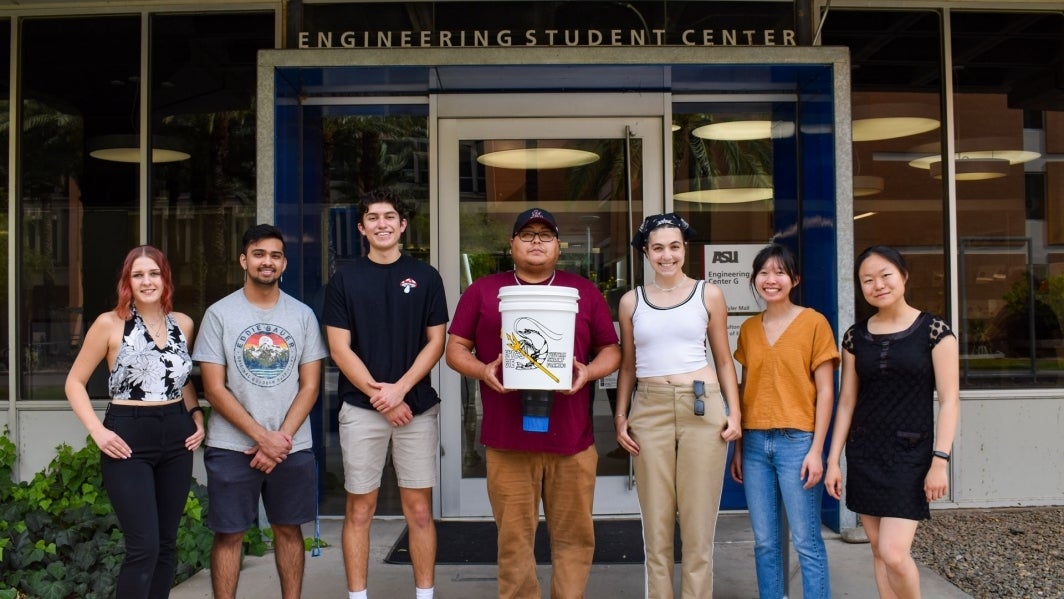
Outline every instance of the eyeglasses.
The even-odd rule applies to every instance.
[[[523,242],[530,243],[537,239],[542,242],[545,243],[551,242],[557,238],[556,234],[552,231],[547,230],[543,231],[521,231],[515,236]]]

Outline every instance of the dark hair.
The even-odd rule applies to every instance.
[[[855,262],[854,269],[854,276],[855,280],[860,280],[859,276],[860,268],[864,261],[873,255],[877,255],[894,265],[905,280],[909,278],[909,272],[904,259],[900,252],[892,247],[884,245],[875,245],[864,249],[858,256]]]
[[[389,204],[398,214],[401,220],[408,220],[412,215],[412,211],[410,207],[396,192],[390,189],[383,188],[373,190],[368,192],[359,199],[359,223],[368,212],[371,205],[381,203]]]
[[[800,277],[796,258],[793,252],[785,246],[777,243],[772,243],[758,252],[752,263],[752,270],[750,278],[752,286],[758,272],[771,260],[775,260],[781,268],[790,278],[793,283],[797,283]]]
[[[144,257],[151,259],[158,265],[163,283],[160,301],[164,314],[168,314],[172,309],[173,291],[171,267],[164,253],[159,249],[149,245],[141,245],[131,250],[124,259],[117,285],[117,300],[115,311],[119,317],[125,320],[130,319],[133,301],[132,284],[130,280],[133,263],[139,258]]]
[[[280,240],[282,245],[282,252],[285,248],[285,244],[283,234],[280,229],[272,225],[263,223],[249,227],[243,235],[241,254],[245,254],[250,245],[264,239],[272,238]]]
[[[670,227],[679,229],[685,243],[696,234],[693,228],[681,217],[675,213],[666,213],[664,214],[652,215],[645,218],[638,229],[635,233],[631,242],[631,246],[636,249],[644,252],[649,240],[649,234],[655,230],[665,227]]]
[[[783,245],[776,243],[772,243],[760,250],[753,260],[749,284],[755,298],[759,305],[762,299],[757,292],[755,282],[757,275],[769,261],[774,259],[784,272],[791,280],[792,284],[791,297],[793,301],[795,291],[793,287],[799,280],[799,272],[795,255],[790,249]]]

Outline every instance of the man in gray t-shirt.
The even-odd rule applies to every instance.
[[[275,226],[255,225],[244,234],[240,263],[245,272],[245,286],[207,308],[191,357],[200,364],[205,395],[212,407],[204,455],[209,501],[207,524],[214,532],[211,575],[215,598],[235,599],[240,569],[240,556],[244,532],[256,522],[260,494],[274,534],[276,558],[283,599],[300,597],[304,565],[302,524],[314,519],[316,512],[316,468],[308,416],[318,396],[322,359],[328,355],[316,317],[309,307],[281,291],[278,284],[286,266],[283,235]]]

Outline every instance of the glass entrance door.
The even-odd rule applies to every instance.
[[[663,123],[661,118],[576,118],[438,119],[438,134],[440,227],[440,269],[451,305],[471,282],[484,275],[514,268],[507,251],[512,225],[517,214],[535,205],[553,212],[559,224],[562,250],[558,267],[595,281],[615,316],[620,296],[642,280],[642,266],[629,246],[632,230],[646,214],[662,210]],[[441,373],[442,417],[441,511],[444,517],[487,516],[491,513],[486,494],[484,452],[479,440],[481,412],[477,382],[444,368]],[[596,514],[633,514],[639,511],[628,454],[616,446],[612,415],[615,377],[595,383],[592,417],[599,460],[594,506]]]

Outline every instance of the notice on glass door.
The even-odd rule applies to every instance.
[[[760,312],[761,308],[755,300],[755,294],[750,282],[752,262],[757,253],[765,246],[760,244],[728,244],[724,245],[712,244],[705,247],[704,262],[706,266],[705,280],[721,288],[727,301],[729,315],[738,314],[750,314]]]

